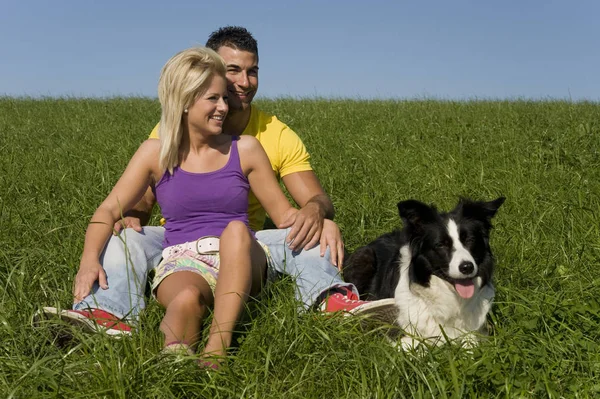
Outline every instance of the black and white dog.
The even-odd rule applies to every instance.
[[[403,348],[416,347],[421,339],[436,344],[443,343],[442,336],[452,340],[459,338],[471,344],[476,344],[476,333],[487,334],[486,317],[491,307],[495,292],[492,282],[494,260],[489,243],[491,220],[506,198],[501,197],[488,203],[461,199],[455,208],[447,213],[441,213],[434,207],[415,200],[402,201],[397,204],[404,228],[381,236],[369,244],[358,249],[344,263],[343,274],[346,281],[355,284],[362,297],[371,300],[395,298],[398,308],[398,325],[406,333],[401,342]]]

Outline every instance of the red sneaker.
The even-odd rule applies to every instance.
[[[394,324],[398,316],[398,309],[394,299],[390,298],[373,301],[362,301],[356,294],[349,290],[344,288],[345,293],[335,293],[327,297],[320,305],[320,310],[326,313],[335,312],[345,312],[345,315],[359,315],[377,319],[382,322],[389,324]]]
[[[115,337],[127,336],[131,335],[131,326],[124,322],[114,315],[100,309],[91,308],[88,310],[59,310],[53,307],[44,307],[40,314],[46,318],[59,317],[64,321],[70,324],[80,327],[89,332],[102,332]]]

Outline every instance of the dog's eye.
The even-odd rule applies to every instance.
[[[464,234],[465,235],[461,235],[460,239],[463,244],[469,245],[474,243],[475,239],[474,237],[470,235]]]
[[[468,234],[465,232],[461,232],[460,237],[460,241],[465,244],[471,244],[474,242],[474,238],[472,235]]]

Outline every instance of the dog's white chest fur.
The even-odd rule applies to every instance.
[[[409,273],[409,268],[412,256],[409,246],[405,244],[400,250],[400,279],[395,291],[395,299],[399,307],[398,324],[407,334],[440,343],[445,342],[441,339],[444,335],[451,339],[462,338],[473,343],[476,339],[474,332],[484,332],[486,324],[486,316],[491,307],[495,291],[491,282],[481,288],[481,278],[477,276],[474,280],[476,293],[470,299],[464,299],[459,296],[452,285],[436,276],[431,276],[430,287],[425,287],[418,284],[411,284]],[[412,337],[404,337],[402,346],[416,346]]]

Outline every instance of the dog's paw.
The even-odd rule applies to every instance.
[[[409,352],[414,353],[421,352],[425,348],[421,341],[417,338],[410,336],[405,336],[398,340],[393,340],[388,338],[392,346],[399,352]]]
[[[479,343],[479,338],[478,334],[474,333],[468,333],[459,338],[462,347],[466,349],[471,350],[476,347]]]
[[[400,347],[401,347],[403,351],[413,351],[417,349],[420,345],[422,343],[418,340],[410,336],[404,336],[400,341]]]

